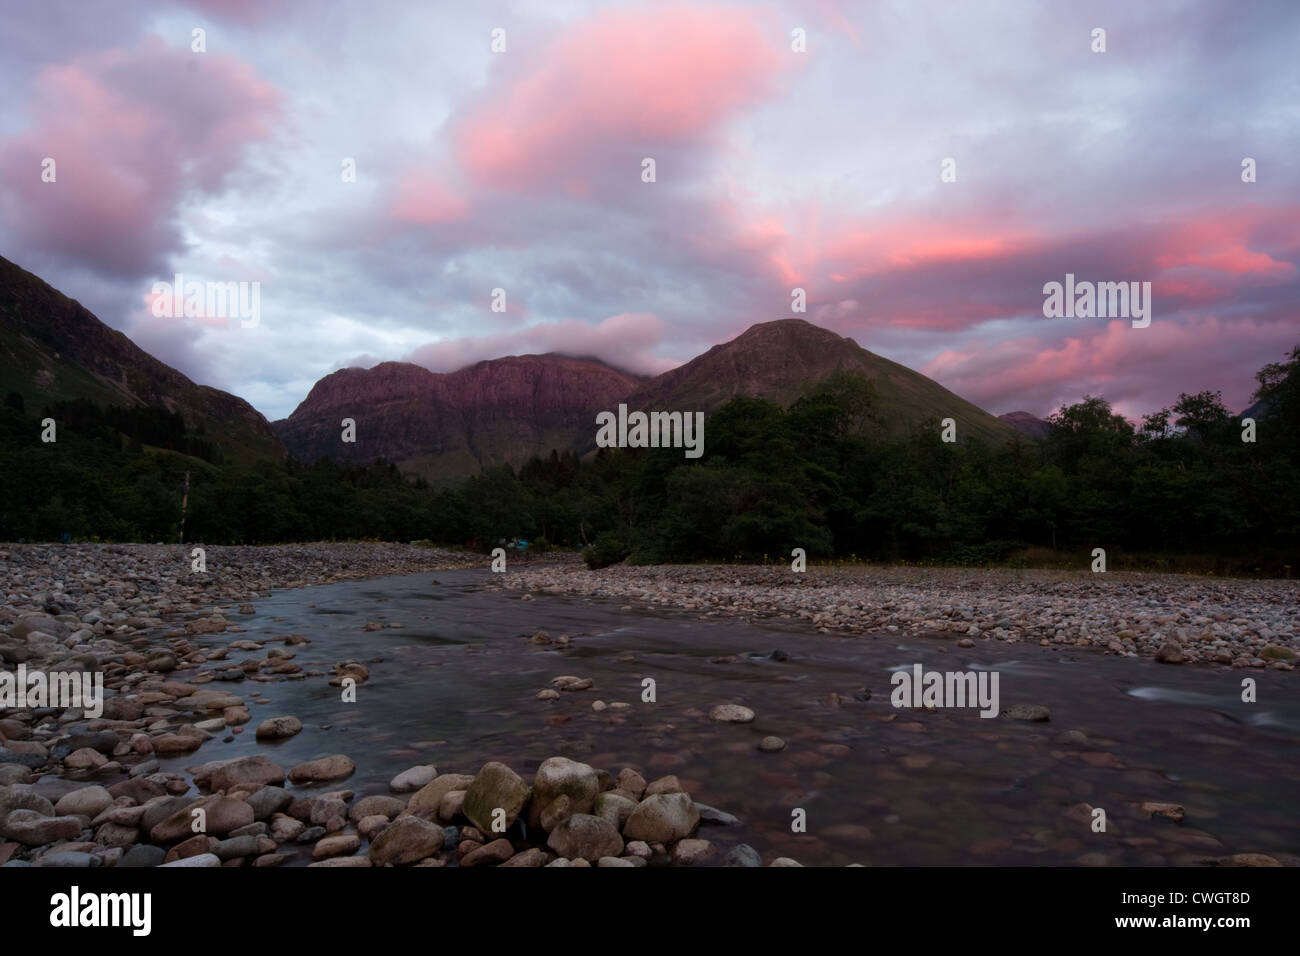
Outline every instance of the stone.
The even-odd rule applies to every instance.
[[[593,814],[606,820],[621,830],[637,805],[636,801],[612,792],[606,792],[598,795],[593,807]]]
[[[726,867],[761,867],[761,858],[757,851],[747,844],[742,843],[732,848],[725,856],[722,865]]]
[[[325,796],[323,795],[312,802],[312,806],[309,821],[313,825],[325,826],[327,830],[331,828],[331,822],[336,819],[340,821],[340,828],[347,813],[347,806],[344,800],[337,797]]]
[[[289,773],[290,781],[297,784],[338,780],[351,776],[355,769],[355,763],[346,755],[333,755],[328,757],[302,763],[292,768]]]
[[[31,810],[42,816],[55,817],[55,805],[35,791],[30,784],[14,784],[0,789],[0,825],[5,822],[10,813],[20,809]]]
[[[205,774],[202,768],[194,774],[195,783],[201,787],[206,784],[206,789],[226,791],[238,788],[249,789],[269,785],[277,786],[285,782],[285,771],[265,756],[257,755],[219,762],[220,766],[204,765],[213,768]]]
[[[547,865],[548,854],[539,848],[530,848],[513,856],[500,865],[504,867],[542,867]]]
[[[480,771],[468,788],[463,806],[463,813],[476,827],[488,832],[493,832],[494,812],[498,809],[504,810],[504,824],[507,828],[513,823],[529,798],[531,788],[512,770],[500,762],[488,762]]]
[[[1159,816],[1167,818],[1177,823],[1182,823],[1185,818],[1185,808],[1174,803],[1151,802],[1145,802],[1140,805],[1140,811],[1150,818]]]
[[[312,851],[312,859],[318,860],[345,855],[351,855],[360,849],[361,843],[360,837],[355,834],[341,834],[326,837],[317,842]]]
[[[240,859],[259,855],[275,850],[275,842],[261,837],[248,835],[246,836],[232,837],[218,842],[212,850],[221,860]],[[265,846],[264,840],[269,843],[269,847]]]
[[[44,854],[34,865],[40,867],[77,868],[89,868],[103,865],[102,857],[86,852],[74,852],[64,851]]]
[[[107,756],[112,756],[119,743],[119,739],[116,733],[111,731],[102,731],[71,734],[64,742],[69,751],[73,751],[84,748],[89,748]]]
[[[0,765],[0,787],[5,787],[14,784],[25,784],[31,781],[31,772],[27,767],[15,764],[5,763]]]
[[[735,704],[721,704],[713,707],[709,714],[710,719],[720,722],[745,723],[752,722],[755,718],[755,713],[750,708]]]
[[[678,778],[674,775],[667,775],[649,783],[644,791],[643,798],[663,793],[679,793],[684,792],[683,788]]]
[[[223,796],[213,796],[190,802],[149,829],[150,839],[156,843],[168,843],[193,833],[196,820],[195,810],[203,809],[204,832],[210,836],[225,836],[234,830],[254,822],[253,808],[243,801]]]
[[[485,865],[502,864],[509,860],[514,854],[514,847],[508,839],[499,838],[467,854],[460,862],[461,867],[471,867]]]
[[[775,736],[767,736],[762,739],[759,744],[759,750],[766,753],[772,753],[779,752],[785,749],[786,743],[782,738]]]
[[[1155,654],[1155,660],[1162,663],[1177,664],[1185,662],[1185,655],[1183,649],[1179,644],[1172,642],[1166,642],[1159,647]]]
[[[268,820],[275,814],[283,812],[293,800],[293,796],[289,791],[277,786],[264,786],[250,794],[244,799],[253,810],[255,820]]]
[[[628,817],[623,831],[625,838],[653,843],[658,842],[667,843],[689,837],[699,823],[700,815],[690,797],[683,793],[669,793],[650,796],[641,801]]]
[[[707,805],[696,803],[695,807],[700,816],[701,821],[717,825],[732,826],[740,824],[740,820],[735,816]]]
[[[541,830],[549,832],[574,813],[572,799],[566,794],[562,794],[550,802],[540,814],[539,823]]]
[[[600,786],[597,772],[590,765],[562,757],[551,757],[541,763],[534,777],[533,786],[533,797],[529,813],[529,824],[536,826],[541,825],[541,814],[561,795],[569,797],[568,813],[590,813]]]
[[[1005,717],[1017,720],[1036,722],[1043,722],[1050,721],[1050,710],[1042,705],[1027,705],[1021,704],[1013,706],[1002,712]]]
[[[306,829],[306,824],[285,814],[275,814],[271,820],[270,835],[276,842],[282,843],[297,839]]]
[[[181,867],[194,868],[217,867],[221,866],[221,859],[213,853],[204,853],[199,855],[161,864],[164,867]]]
[[[381,795],[371,795],[363,798],[354,803],[347,813],[348,818],[354,822],[358,821],[364,817],[381,814],[391,820],[406,809],[406,802],[397,798]]]
[[[408,769],[395,776],[390,783],[390,790],[397,793],[417,791],[433,781],[438,775],[436,766],[431,765],[419,765]]]
[[[446,794],[455,790],[466,791],[476,778],[468,774],[440,774],[413,795],[407,805],[407,812],[413,815],[431,820],[437,817],[442,800]]]
[[[111,822],[107,822],[101,825],[95,833],[94,842],[107,847],[130,847],[138,842],[140,834],[139,828]]]
[[[643,776],[635,770],[629,768],[625,768],[619,772],[615,782],[617,788],[630,794],[632,799],[639,801],[644,797],[647,784]]]
[[[187,623],[186,628],[187,633],[197,635],[224,632],[230,624],[221,614],[215,614],[208,617],[196,619]]]
[[[346,868],[357,867],[365,868],[376,865],[367,856],[342,856],[316,861],[308,865],[310,867],[342,867]]]
[[[715,855],[716,849],[710,841],[699,839],[682,839],[677,842],[673,849],[671,858],[674,863],[681,865],[691,865],[705,863]]]
[[[445,834],[440,826],[414,816],[402,815],[395,820],[372,840],[368,852],[369,858],[374,865],[406,865],[434,855],[442,848]]]
[[[163,796],[147,800],[143,813],[137,823],[146,833],[161,822],[181,810],[200,803],[194,797]]]
[[[75,816],[46,816],[30,809],[15,809],[9,815],[3,827],[3,835],[10,839],[27,846],[39,846],[49,843],[72,840],[79,836],[83,828],[82,818]]]
[[[257,727],[255,734],[257,740],[281,740],[290,738],[301,732],[303,724],[299,718],[292,716],[283,716],[264,720]]]
[[[133,868],[141,868],[160,866],[165,860],[166,852],[161,848],[146,844],[141,844],[129,848],[123,855],[117,865],[118,867]]]
[[[66,768],[75,770],[96,769],[107,763],[108,759],[96,750],[87,747],[83,747],[68,754],[64,759],[63,763]],[[44,764],[43,759],[39,763]]]
[[[463,807],[467,790],[453,790],[444,795],[438,809],[438,819],[445,822],[450,822],[459,816],[463,815]]]
[[[198,749],[203,742],[203,738],[191,735],[171,734],[163,734],[153,739],[153,750],[160,755],[167,756],[192,752]]]
[[[605,819],[588,814],[573,814],[558,825],[549,835],[547,845],[560,856],[570,859],[581,858],[587,860],[596,860],[603,856],[621,856],[625,843],[615,826]]]
[[[113,802],[113,798],[103,786],[88,786],[71,791],[60,798],[55,806],[55,813],[60,816],[71,815],[85,816],[93,819],[110,806]]]

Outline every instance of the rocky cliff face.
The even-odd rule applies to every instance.
[[[145,405],[180,412],[192,428],[202,422],[208,437],[236,457],[268,455],[283,458],[286,453],[267,420],[244,400],[218,389],[199,385],[142,350],[123,334],[107,326],[84,307],[10,261],[0,257],[0,393],[18,392],[31,407],[58,400],[88,399],[102,405]]]
[[[592,430],[595,411],[611,406],[641,384],[642,380],[596,361],[555,355],[530,355],[484,361],[452,373],[434,373],[411,363],[386,362],[369,369],[342,369],[323,378],[289,417],[273,425],[292,454],[305,462],[325,457],[338,461],[367,462],[382,458],[433,479],[473,473],[483,466],[508,462],[520,464],[532,455],[573,447],[578,436]],[[342,419],[351,418],[356,422],[356,443],[342,442]]]

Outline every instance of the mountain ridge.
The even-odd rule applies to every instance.
[[[85,307],[10,260],[0,256],[0,391],[19,393],[28,404],[39,405],[64,400],[87,399],[100,406],[119,405],[156,407],[181,414],[190,428],[202,424],[209,438],[236,458],[250,459],[265,455],[283,459],[288,453],[265,418],[243,398],[194,381],[137,346],[127,335],[106,325]]]
[[[414,363],[385,362],[368,369],[340,369],[320,379],[291,415],[272,424],[291,453],[307,461],[319,458],[364,463],[382,458],[432,480],[471,474],[484,465],[522,462],[553,450],[588,452],[594,447],[594,414],[625,403],[632,409],[712,412],[730,398],[745,395],[787,405],[832,372],[843,369],[864,374],[877,386],[879,419],[888,430],[909,428],[931,419],[955,418],[960,441],[975,435],[986,440],[1011,440],[1017,431],[914,370],[870,352],[853,341],[797,317],[756,324],[676,368],[654,377],[634,376],[600,360],[550,353],[483,360],[452,372],[436,373]],[[342,419],[355,419],[356,443],[342,442]],[[520,414],[527,401],[532,401],[533,416]]]

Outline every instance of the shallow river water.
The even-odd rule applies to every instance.
[[[197,754],[163,762],[169,771],[220,758],[263,752],[282,766],[339,752],[354,758],[358,771],[347,781],[318,788],[384,794],[393,775],[414,764],[433,763],[443,772],[475,773],[486,760],[504,761],[527,779],[543,758],[566,755],[612,772],[634,766],[649,780],[674,773],[696,800],[738,816],[738,826],[706,826],[703,835],[725,847],[749,842],[766,861],[783,854],[808,865],[859,863],[870,865],[1191,865],[1236,853],[1263,853],[1300,863],[1300,703],[1291,673],[1175,666],[1075,650],[983,641],[961,650],[950,636],[828,635],[793,622],[732,620],[656,610],[623,611],[615,602],[538,594],[532,602],[500,587],[489,572],[474,570],[398,576],[273,593],[237,620],[248,633],[198,637],[209,646],[301,633],[312,643],[291,648],[310,677],[298,681],[210,683],[244,697],[254,719],[233,741],[212,740]],[[937,671],[997,670],[1002,709],[1026,703],[1050,708],[1050,722],[979,718],[977,710],[894,708],[890,702],[890,668],[919,664]],[[330,665],[356,658],[371,669],[352,704],[327,682]],[[303,720],[304,732],[279,744],[258,744],[252,730],[264,718],[292,714]],[[592,677],[595,687],[545,702],[534,698],[555,676]],[[718,724],[707,717],[711,706],[741,703],[758,715],[750,724]],[[1147,801],[1176,803],[1187,810],[1182,824],[1138,810]],[[568,648],[527,643],[537,629],[573,637]],[[760,753],[757,743],[769,734],[787,742],[781,753]],[[1092,817],[1080,803],[1106,810],[1106,832],[1093,832]],[[1258,703],[1241,702],[1242,678],[1256,679]],[[593,712],[595,700],[628,702],[627,709]],[[796,809],[806,813],[807,833],[791,832]],[[655,702],[641,700],[645,677],[655,679]],[[366,621],[402,626],[365,632]]]

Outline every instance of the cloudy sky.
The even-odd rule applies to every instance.
[[[808,319],[927,374],[996,414],[1020,408],[1042,415],[1087,393],[1104,395],[1131,418],[1172,402],[1180,391],[1220,388],[1233,411],[1247,405],[1255,371],[1300,341],[1300,4],[1292,2],[984,3],[940,0],[756,2],[327,3],[292,0],[193,0],[174,3],[4,2],[0,58],[0,253],[36,273],[193,379],[238,393],[272,419],[288,415],[319,377],[340,367],[406,359],[442,372],[497,355],[552,351],[592,355],[637,372],[661,372],[758,322],[791,316],[791,289],[806,288]],[[260,282],[260,323],[153,316],[150,292],[179,271],[189,280]],[[1079,280],[1152,282],[1153,322],[1043,317],[1044,282]],[[1257,182],[1241,181],[1245,157],[1255,160]],[[42,182],[43,159],[56,160],[56,181]],[[505,289],[506,311],[491,311],[494,288]],[[1105,29],[1105,53],[1092,52],[1094,28]],[[655,160],[655,183],[642,182],[644,158]],[[945,159],[954,160],[956,181],[940,181]]]

